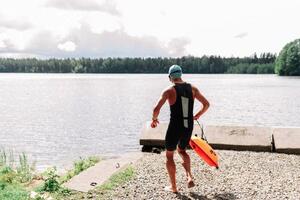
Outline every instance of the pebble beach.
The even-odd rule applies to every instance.
[[[219,164],[220,168],[218,170],[205,164],[193,151],[189,150],[192,162],[192,171],[196,186],[190,189],[187,188],[185,172],[181,164],[181,159],[176,152],[175,158],[177,175],[177,186],[180,193],[176,194],[164,191],[164,187],[169,185],[168,177],[165,165],[165,151],[160,154],[147,153],[137,162],[133,164],[135,171],[134,177],[126,183],[116,188],[111,193],[101,195],[101,199],[143,199],[147,200],[151,199],[155,200],[162,199],[200,199],[207,200],[216,199],[220,200],[243,199],[279,199],[277,200],[287,199],[300,200],[300,155],[292,155],[272,153],[262,153],[242,151],[229,151],[221,150],[217,151],[219,158]]]

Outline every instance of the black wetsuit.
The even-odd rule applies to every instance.
[[[165,145],[167,150],[172,151],[176,149],[177,145],[181,149],[185,149],[187,146],[191,137],[192,132],[194,123],[193,122],[193,108],[194,102],[191,85],[187,83],[182,83],[178,84],[175,84],[174,89],[175,87],[176,93],[176,102],[170,106],[170,122],[167,131],[165,139]]]

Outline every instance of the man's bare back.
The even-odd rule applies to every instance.
[[[173,84],[162,92],[162,94],[153,110],[153,113],[151,127],[154,128],[159,124],[158,116],[161,108],[168,99],[171,110],[171,114],[169,126],[167,131],[165,140],[166,154],[167,161],[166,162],[166,167],[169,175],[170,181],[170,185],[165,187],[165,191],[168,191],[176,193],[177,192],[176,179],[176,168],[175,163],[173,158],[176,148],[183,161],[183,166],[186,172],[187,178],[187,183],[188,188],[195,186],[194,182],[192,177],[191,170],[190,158],[188,154],[185,150],[187,146],[191,136],[193,127],[193,120],[197,120],[209,107],[209,103],[203,95],[199,91],[196,87],[190,84],[185,84],[185,82],[181,79],[182,71],[181,67],[177,65],[172,65],[169,70],[169,79]],[[203,106],[194,116],[193,112],[194,98],[201,102]],[[183,105],[182,101],[188,102]],[[184,113],[183,109],[188,114],[182,114]],[[173,122],[171,125],[171,121]]]
[[[172,105],[176,102],[176,97],[177,97],[175,88],[173,86],[173,85],[171,86],[166,89],[165,89],[163,93],[167,93],[165,94],[167,95],[169,104]],[[193,97],[194,99],[196,98],[196,94],[199,93],[200,93],[196,87],[192,85],[191,84],[192,88]],[[184,83],[183,81],[182,83]]]
[[[154,123],[152,123],[152,127],[156,127],[157,123],[156,124],[157,117],[161,108],[166,101],[167,99],[170,105],[173,105],[176,101],[176,91],[174,87],[173,86],[175,85],[173,85],[164,90],[158,102],[154,109],[153,114],[153,119]],[[207,110],[209,106],[209,102],[207,100],[200,92],[196,86],[191,85],[192,87],[193,98],[198,100],[198,101],[202,103],[203,107],[203,108],[199,110],[194,117],[194,120],[198,120],[199,117]],[[175,84],[181,84],[186,83],[181,80],[181,79],[177,82],[172,82]]]

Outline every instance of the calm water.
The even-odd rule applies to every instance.
[[[162,90],[169,85],[167,75],[108,75],[104,74],[98,75],[56,74],[0,74],[0,146],[8,150],[13,149],[15,153],[26,152],[37,164],[40,169],[50,165],[61,167],[72,162],[82,156],[116,154],[132,151],[137,151],[141,148],[138,143],[141,128],[144,122],[151,119],[152,109]],[[238,124],[272,126],[300,126],[300,77],[280,77],[273,75],[185,75],[184,78],[198,87],[211,103],[211,109],[202,117],[202,122],[208,124]],[[169,116],[169,106],[164,106],[161,112],[160,120],[167,121]],[[199,109],[199,103],[195,106]]]

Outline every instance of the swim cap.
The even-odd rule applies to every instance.
[[[181,78],[182,72],[182,70],[180,66],[178,65],[172,65],[169,69],[169,76],[172,78]]]

